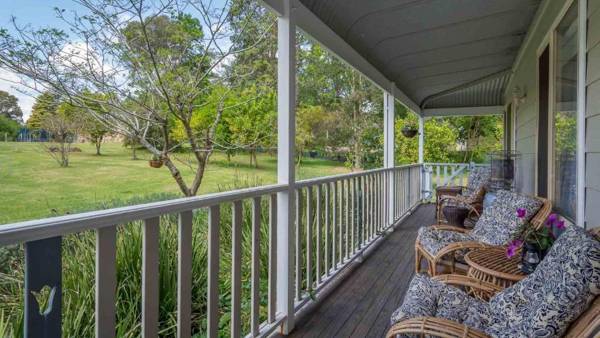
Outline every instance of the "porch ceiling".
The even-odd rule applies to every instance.
[[[506,72],[510,70],[541,0],[318,0],[299,0],[302,6],[306,8],[390,81],[412,101],[422,108],[449,108],[483,106],[497,106],[503,103],[502,97],[510,74]],[[310,28],[298,26],[310,34]]]

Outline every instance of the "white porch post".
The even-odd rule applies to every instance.
[[[393,92],[394,85],[392,83],[390,92],[384,91],[384,168],[394,168],[395,164],[395,158],[394,154],[395,150],[395,135],[394,131],[395,123],[395,106],[394,108],[395,99]],[[394,216],[393,212],[395,203],[394,198],[394,176],[392,172],[388,172],[387,175],[388,179],[387,196],[388,203],[387,208],[388,224],[393,224],[394,220]]]
[[[419,120],[418,135],[419,139],[418,140],[418,163],[421,164],[424,162],[424,117],[420,116],[419,115]]]
[[[295,37],[296,31],[293,15],[292,0],[283,0],[283,15],[278,18],[278,148],[277,163],[278,183],[288,185],[288,190],[278,193],[277,198],[277,308],[278,314],[287,317],[282,326],[282,334],[288,334],[294,327],[294,249],[294,219],[295,209],[294,205],[295,191],[295,115],[296,57],[295,52],[296,44]]]
[[[576,183],[577,199],[576,224],[581,227],[586,227],[585,216],[585,192],[586,162],[585,157],[586,139],[585,135],[586,103],[587,43],[587,0],[579,0],[578,32],[578,63],[577,106],[577,149],[576,153],[577,165],[577,178]]]
[[[419,121],[418,132],[418,163],[421,164],[421,171],[420,198],[422,201],[424,198],[424,191],[430,191],[430,179],[429,174],[425,171],[424,162],[424,117],[419,115],[418,117]]]

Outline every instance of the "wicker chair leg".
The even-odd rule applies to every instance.
[[[450,274],[454,274],[455,272],[455,258],[453,254],[452,253],[450,260]]]
[[[437,263],[438,263],[436,259],[432,259],[429,263],[431,271],[431,275],[432,277],[437,275]]]

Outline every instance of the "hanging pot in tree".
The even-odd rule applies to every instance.
[[[161,168],[163,165],[163,161],[157,156],[153,156],[151,160],[149,160],[149,165],[153,168]]]
[[[412,138],[416,136],[418,133],[418,129],[412,126],[404,126],[401,130],[402,134],[406,137],[408,138]]]

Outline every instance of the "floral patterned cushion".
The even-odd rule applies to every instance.
[[[475,240],[471,235],[454,231],[442,230],[438,230],[431,227],[423,227],[419,229],[417,239],[421,245],[421,246],[425,248],[430,254],[435,255],[443,248],[448,245],[454,243],[467,241],[471,241]]]
[[[487,166],[485,167],[473,167],[469,175],[467,185],[465,191],[462,193],[466,196],[470,196],[478,193],[481,189],[485,189],[487,186],[491,177],[491,168]]]
[[[543,203],[536,198],[518,194],[513,192],[502,190],[496,192],[496,198],[490,206],[484,209],[471,234],[477,240],[492,245],[503,245],[507,243],[515,237],[523,224],[531,219],[540,208]],[[527,216],[522,219],[517,218],[515,213],[518,208],[524,208],[527,212]]]
[[[410,284],[402,305],[391,315],[391,325],[405,319],[426,316],[444,318],[468,325],[471,327],[481,329],[489,325],[489,305],[474,298],[469,296],[461,290],[434,280],[427,276],[422,274],[416,274]]]
[[[545,258],[531,275],[525,279],[500,293],[491,299],[490,304],[491,313],[494,319],[486,332],[493,336],[528,337],[559,337],[563,335],[569,324],[577,318],[584,310],[588,308],[594,298],[600,294],[600,242],[580,228],[573,226],[568,228],[558,239]]]

